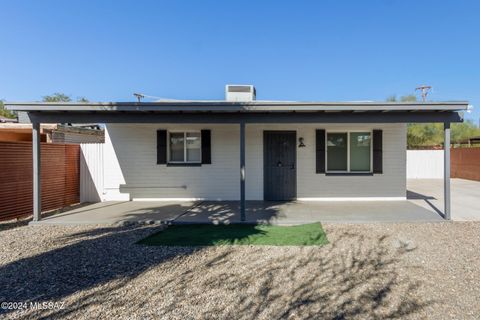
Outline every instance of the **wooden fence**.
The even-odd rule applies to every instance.
[[[451,149],[451,178],[459,178],[480,181],[480,147],[475,147],[473,148],[455,148]]]
[[[0,220],[5,220],[32,215],[33,211],[32,154],[32,142],[0,142]],[[53,210],[79,202],[79,161],[80,149],[79,145],[69,144],[57,144],[41,143],[41,177],[42,199],[42,211]]]

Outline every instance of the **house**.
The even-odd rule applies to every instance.
[[[401,200],[406,198],[406,124],[417,122],[444,122],[446,146],[450,145],[450,123],[463,121],[462,114],[467,108],[468,102],[321,102],[257,101],[255,87],[248,85],[228,85],[226,89],[226,99],[219,101],[176,101],[85,103],[5,103],[8,110],[26,111],[33,124],[35,219],[40,219],[39,123],[105,123],[106,145],[114,156],[108,160],[110,164],[105,174],[114,180],[105,195],[105,200],[240,200],[241,215],[244,220],[246,200],[283,200],[324,201],[376,200],[380,201]],[[450,218],[449,175],[449,149],[445,148],[445,218]]]
[[[17,121],[17,119],[8,118],[3,116],[0,116],[0,123],[16,123]]]
[[[74,144],[83,143],[104,143],[104,131],[96,125],[81,126],[75,126],[59,124],[42,124],[40,131],[41,142],[54,143],[70,143]],[[0,141],[32,141],[32,123],[0,123]]]
[[[461,142],[461,144],[467,144],[469,146],[479,146],[480,144],[480,136],[475,136],[467,139],[466,140]]]

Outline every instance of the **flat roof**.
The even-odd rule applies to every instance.
[[[263,112],[336,112],[347,111],[362,112],[375,111],[379,112],[400,111],[409,111],[416,112],[421,111],[440,112],[451,111],[451,112],[468,110],[468,101],[424,102],[384,102],[362,101],[328,102],[271,101],[265,101],[259,100],[247,102],[236,102],[221,100],[176,100],[174,101],[140,102],[92,102],[88,103],[70,102],[60,102],[56,103],[50,102],[4,102],[5,107],[9,110],[32,112],[101,112],[140,112],[144,111],[161,113],[166,112],[219,112],[223,113],[234,112],[244,112],[248,113]]]

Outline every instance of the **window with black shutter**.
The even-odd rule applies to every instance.
[[[165,164],[173,166],[198,166],[202,164],[211,164],[211,130],[191,131],[181,131],[173,130],[169,131],[165,130],[157,130],[157,164]]]

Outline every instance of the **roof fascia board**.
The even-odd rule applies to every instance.
[[[161,105],[140,104],[120,105],[101,105],[87,104],[83,105],[71,104],[63,104],[59,105],[45,104],[5,104],[6,108],[13,111],[48,111],[63,111],[68,112],[77,111],[82,112],[95,111],[114,112],[118,111],[133,112],[151,111],[160,112],[181,112],[185,111],[210,112],[239,112],[292,111],[406,111],[429,110],[433,111],[450,110],[468,110],[468,104],[374,104],[364,104],[360,105],[344,104],[333,104],[329,105],[321,104],[296,104],[274,105],[241,105],[237,104],[233,105],[173,105],[169,104]]]
[[[89,123],[93,122],[102,123],[238,123],[242,122],[251,123],[418,123],[441,122],[463,122],[463,115],[458,112],[394,112],[344,113],[307,112],[297,113],[238,113],[234,114],[228,113],[185,113],[181,114],[171,113],[150,113],[144,112],[128,113],[93,112],[89,113],[71,111],[73,112],[30,112],[29,117],[32,122],[48,123]]]

